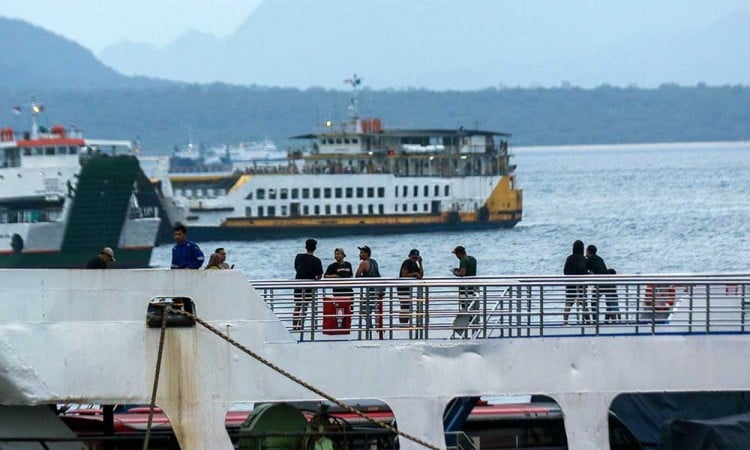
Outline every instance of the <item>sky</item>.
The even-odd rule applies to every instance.
[[[745,25],[750,18],[750,1],[741,0],[369,0],[117,0],[1,0],[0,15],[22,19],[66,37],[91,50],[104,63],[126,75],[144,75],[190,82],[215,82],[299,87],[340,85],[342,73],[361,72],[371,88],[408,87],[474,89],[492,86],[557,86],[565,84],[590,88],[607,82],[619,86],[654,87],[666,82],[688,85],[750,84],[750,64],[739,57],[750,35]],[[239,29],[276,54],[288,55],[284,60],[255,52],[259,67],[248,67],[244,51],[231,53],[231,38]],[[227,39],[211,47],[199,47],[200,39],[179,40],[192,30]],[[215,59],[211,64],[186,61],[184,54],[202,48]],[[464,55],[472,64],[445,64],[442,55]],[[149,53],[138,53],[123,43],[147,44],[155,49]],[[375,42],[382,48],[360,59],[362,46]],[[354,55],[348,58],[329,58],[316,52],[330,46],[329,53]],[[291,61],[306,67],[305,71],[287,70]],[[316,39],[327,39],[330,45],[310,47]],[[424,27],[455,32],[425,33]],[[392,29],[384,35],[381,31],[400,23],[404,29]],[[333,16],[350,26],[336,25]],[[253,20],[245,21],[254,11]]]
[[[191,29],[223,37],[234,32],[262,0],[33,0],[3,0],[0,4],[0,15],[25,20],[73,40],[96,53],[113,44],[124,41],[148,43],[160,47],[164,46]]]

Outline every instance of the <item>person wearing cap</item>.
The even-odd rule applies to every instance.
[[[335,261],[328,266],[324,274],[324,278],[351,278],[353,275],[353,270],[351,264],[343,259],[347,256],[342,248],[336,248],[334,251],[334,259]],[[353,292],[351,288],[333,288],[333,296],[346,296],[350,297],[353,296]]]
[[[422,260],[418,249],[411,249],[407,259],[402,262],[399,274],[399,278],[412,278],[421,279],[424,275]],[[410,287],[398,287],[397,291],[400,301],[401,313],[399,319],[400,324],[409,324],[412,310],[412,291]]]
[[[109,247],[104,247],[98,254],[89,260],[85,267],[87,269],[107,269],[110,263],[116,262],[113,250]]]
[[[459,267],[452,269],[452,273],[456,276],[461,277],[469,277],[476,276],[476,272],[477,262],[475,258],[467,254],[466,249],[462,246],[458,246],[453,249],[452,253],[459,259]],[[466,286],[459,289],[459,298],[466,298],[473,297],[474,293],[474,287],[470,286]],[[463,302],[461,307],[468,307],[468,302]]]
[[[378,314],[377,322],[381,339],[383,338],[382,321],[382,299],[384,296],[384,288],[367,288],[366,293],[365,304],[360,307],[361,315],[365,316],[368,329],[372,327],[371,317],[373,313]],[[371,250],[369,246],[365,245],[357,248],[359,249],[360,263],[356,271],[356,277],[375,278],[381,277],[378,262],[371,257]],[[368,338],[370,337],[368,332]]]
[[[314,255],[318,242],[314,239],[307,239],[305,243],[306,252],[297,254],[294,261],[295,275],[295,279],[320,280],[323,274],[322,261]],[[295,300],[295,306],[293,314],[293,330],[301,330],[303,325],[307,304],[312,302],[314,293],[312,288],[299,288],[294,290]]]
[[[194,242],[187,239],[187,229],[183,224],[177,223],[173,229],[173,236],[175,243],[172,249],[171,269],[199,269],[204,263],[205,257],[199,246]]]

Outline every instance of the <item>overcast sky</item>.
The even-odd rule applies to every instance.
[[[519,86],[551,86],[570,81],[573,85],[589,87],[605,83],[651,87],[667,81],[690,85],[704,81],[710,84],[750,84],[750,64],[742,56],[749,38],[750,0],[401,0],[63,0],[0,0],[0,15],[25,20],[80,43],[113,68],[125,74],[137,74],[193,82],[225,81],[230,83],[292,86],[335,85],[343,73],[364,72],[371,88],[406,86],[469,89],[500,85]],[[231,71],[215,63],[217,74],[206,73],[211,66],[195,60],[196,67],[178,67],[174,51],[168,45],[192,29],[221,38],[233,35],[255,10],[251,28],[262,31],[255,40],[272,39],[269,49],[286,54],[288,60],[307,65],[309,71],[284,71],[267,60],[268,74],[263,69]],[[352,66],[351,58],[339,58],[320,65],[306,60],[320,61],[320,56],[307,44],[317,39],[329,39],[340,54],[360,56],[363,45],[379,45],[378,52]],[[119,60],[106,52],[122,42],[151,44],[161,52],[150,65],[142,54],[124,55]],[[440,51],[474,61],[470,70],[459,64],[441,64]],[[221,40],[210,53],[227,58],[237,58]],[[175,72],[158,71],[161,61]],[[389,34],[373,35],[372,30],[389,30]],[[387,62],[375,59],[378,53],[386,54]]]

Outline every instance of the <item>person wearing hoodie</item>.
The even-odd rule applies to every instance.
[[[565,304],[563,318],[564,325],[568,325],[568,317],[572,306],[577,303],[581,307],[584,321],[590,321],[591,318],[589,314],[586,302],[586,285],[574,284],[576,285],[566,285],[565,290]],[[576,240],[573,244],[572,252],[566,259],[563,271],[565,275],[578,276],[582,276],[588,273],[586,261],[584,254],[584,243],[580,240]]]

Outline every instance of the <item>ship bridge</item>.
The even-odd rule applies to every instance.
[[[454,398],[543,394],[557,401],[564,415],[568,449],[609,449],[608,410],[614,398],[623,393],[726,391],[750,391],[747,363],[749,359],[750,274],[733,274],[548,277],[544,276],[322,281],[247,281],[239,271],[99,270],[0,270],[4,283],[0,293],[0,397],[4,406],[42,405],[74,401],[100,404],[149,403],[154,379],[159,380],[156,403],[166,413],[182,448],[233,449],[224,425],[230,407],[239,402],[320,401],[322,397],[304,386],[311,386],[351,405],[364,398],[385,401],[395,416],[399,429],[437,448],[446,448],[443,413]],[[167,328],[160,347],[161,329],[146,326],[146,311],[155,303],[188,298],[199,325]],[[250,357],[245,349],[306,382],[303,387]],[[422,448],[409,439],[399,439],[401,449]],[[162,350],[159,378],[155,364]]]

